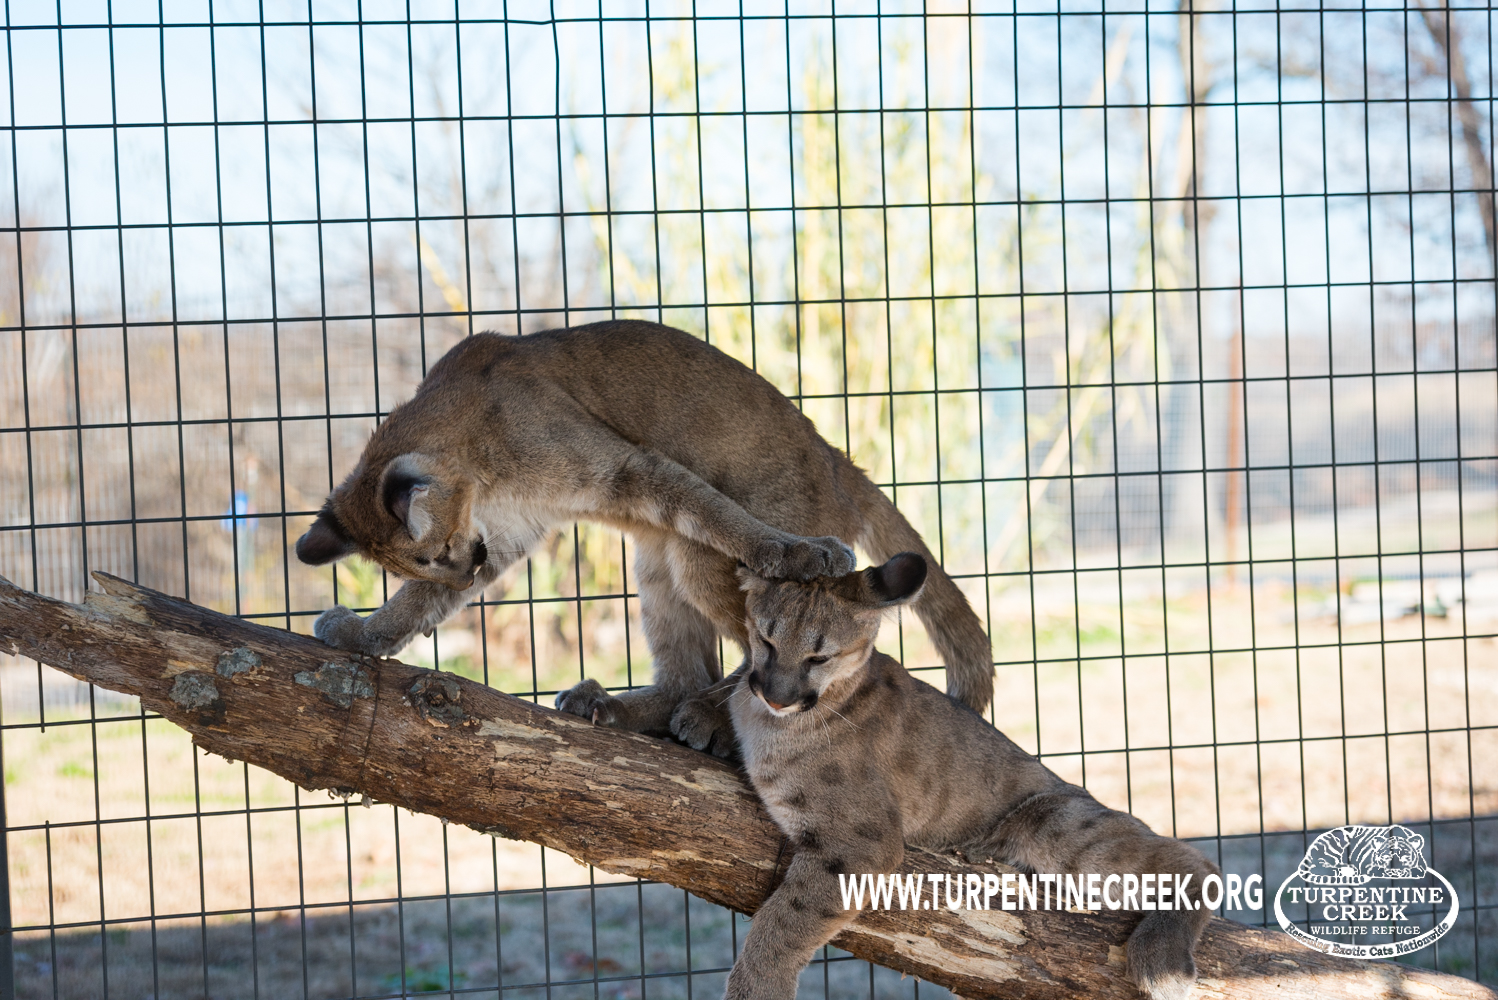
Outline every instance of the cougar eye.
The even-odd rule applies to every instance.
[[[416,564],[424,566],[429,565],[430,561],[427,557],[416,557],[415,560]]]
[[[812,656],[807,658],[805,662],[810,665],[819,665],[828,662],[830,658],[824,655],[819,655],[817,656]]]

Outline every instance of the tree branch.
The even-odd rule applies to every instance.
[[[308,788],[353,792],[506,837],[538,842],[607,871],[662,880],[720,905],[752,914],[773,889],[791,850],[737,772],[719,761],[665,741],[598,727],[449,674],[338,652],[311,638],[244,622],[96,572],[105,594],[90,593],[81,607],[27,592],[0,578],[0,648],[45,662],[88,682],[130,694],[181,727],[206,751],[255,764]],[[1123,943],[1138,917],[1116,912],[868,911],[835,942],[860,957],[942,985],[970,998],[1137,997],[1124,974]],[[1337,959],[1303,948],[1284,934],[1213,920],[1198,950],[1202,997],[1241,998],[1320,996],[1494,998],[1494,993],[1467,980],[1387,963]],[[902,867],[906,873],[1007,871],[912,850]]]

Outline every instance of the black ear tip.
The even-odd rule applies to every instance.
[[[318,565],[323,561],[319,558],[322,549],[314,535],[314,530],[310,529],[296,541],[295,549],[298,559],[305,564]]]
[[[916,593],[925,582],[928,572],[926,560],[919,553],[903,552],[892,557],[883,565],[869,569],[871,584],[881,599],[888,603],[904,601]]]
[[[923,585],[928,574],[928,566],[926,560],[919,553],[903,552],[894,556],[886,564],[886,571],[891,572],[902,583],[897,589],[910,594]]]
[[[323,565],[340,559],[354,551],[354,545],[334,515],[326,510],[321,512],[308,530],[298,539],[295,548],[298,559],[307,565]]]

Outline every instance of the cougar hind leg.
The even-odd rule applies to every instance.
[[[558,696],[557,708],[608,726],[663,736],[669,735],[672,712],[683,698],[710,685],[721,676],[717,648],[717,628],[682,594],[677,586],[665,536],[647,536],[637,539],[635,571],[643,625],[655,668],[651,685],[611,695],[595,680],[586,680]]]
[[[1026,798],[1001,820],[993,834],[992,854],[1009,862],[1036,871],[1113,874],[1171,873],[1191,877],[1179,909],[1147,912],[1127,942],[1129,978],[1152,1000],[1185,1000],[1197,975],[1193,950],[1212,913],[1201,902],[1201,887],[1207,875],[1221,875],[1215,864],[1194,848],[1175,839],[1158,836],[1134,816],[1104,807],[1082,788],[1057,781],[1053,789]],[[1119,888],[1115,885],[1113,898],[1118,899]]]

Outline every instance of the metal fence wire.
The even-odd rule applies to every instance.
[[[979,0],[333,0],[7,0],[0,118],[0,575],[73,601],[101,569],[220,610],[303,632],[333,602],[376,608],[395,587],[372,563],[303,567],[289,549],[377,423],[447,348],[476,330],[523,333],[616,316],[654,318],[690,331],[759,370],[882,485],[958,579],[994,638],[997,725],[1071,781],[1275,887],[1320,829],[1357,822],[1415,828],[1462,901],[1456,929],[1410,961],[1498,983],[1498,305],[1494,292],[1494,9],[1488,6],[1251,6]],[[745,921],[672,888],[581,868],[566,857],[374,804],[310,794],[255,768],[205,756],[156,714],[33,662],[0,656],[6,931],[0,934],[0,994],[8,998],[717,997]],[[402,655],[545,703],[585,675],[618,689],[650,678],[626,537],[583,523],[551,539],[454,620]],[[803,996],[934,997],[943,992],[827,949],[803,978]],[[918,623],[889,622],[880,644],[940,686],[940,667]]]

